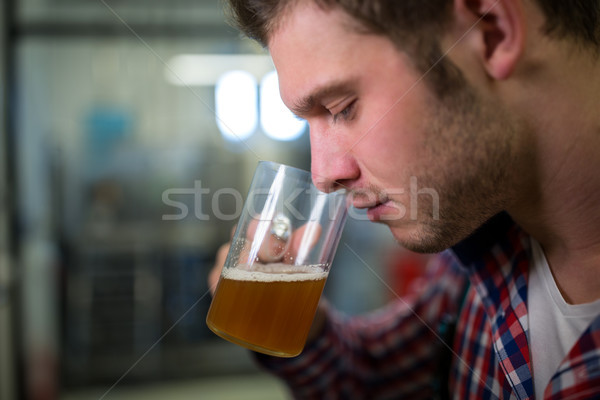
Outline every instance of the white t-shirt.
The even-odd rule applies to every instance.
[[[600,312],[600,299],[590,303],[573,305],[567,303],[562,296],[556,284],[540,244],[532,238],[532,260],[529,277],[528,288],[528,301],[529,335],[535,392],[537,398],[542,398],[545,388],[563,360],[577,340]]]

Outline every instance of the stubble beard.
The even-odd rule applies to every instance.
[[[450,98],[441,99],[432,95],[432,112],[428,132],[423,142],[423,160],[410,175],[418,177],[419,187],[432,188],[439,196],[438,210],[432,201],[422,196],[418,198],[417,219],[404,234],[394,234],[399,243],[410,250],[423,253],[433,253],[443,251],[464,239],[491,217],[506,209],[514,195],[515,188],[509,184],[518,156],[518,125],[500,105],[479,97],[473,88],[466,84]]]

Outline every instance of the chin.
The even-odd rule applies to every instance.
[[[411,251],[419,253],[436,253],[445,250],[447,247],[437,236],[426,233],[415,224],[411,226],[404,226],[400,227],[396,226],[389,226],[389,228],[396,241],[403,247]]]
[[[419,253],[438,253],[448,249],[462,240],[470,234],[471,230],[467,229],[463,226],[457,226],[450,224],[443,224],[436,220],[434,223],[415,223],[399,226],[389,226],[391,233],[399,244],[408,250]]]

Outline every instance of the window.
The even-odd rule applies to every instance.
[[[257,87],[257,82],[253,75],[248,72],[242,71],[230,71],[221,76],[216,84],[215,91],[215,106],[217,126],[225,139],[231,141],[241,141],[248,138],[255,132],[258,122]]]

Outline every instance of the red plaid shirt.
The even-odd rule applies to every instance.
[[[309,344],[299,357],[285,359],[256,355],[262,365],[286,381],[296,399],[429,399],[449,396],[456,399],[534,399],[534,391],[528,341],[527,288],[528,270],[531,257],[529,239],[506,214],[500,214],[454,248],[435,257],[427,289],[418,296],[401,299],[374,313],[349,319],[329,309],[329,318],[319,339]],[[581,336],[560,365],[543,394],[536,395],[540,399],[600,399],[600,309],[599,315]]]

